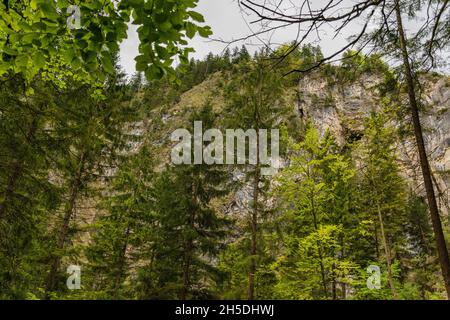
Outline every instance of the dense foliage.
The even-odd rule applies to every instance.
[[[310,64],[321,57],[320,49],[308,47],[298,51],[276,69],[269,69],[270,53],[260,52],[252,58],[244,47],[219,56],[209,55],[202,61],[190,60],[185,73],[176,69],[181,84],[175,84],[166,77],[145,82],[139,73],[127,81],[117,68],[105,79],[104,99],[99,101],[89,94],[90,86],[74,79],[63,88],[48,85],[48,80],[38,77],[27,84],[35,90],[33,95],[27,95],[26,79],[19,73],[2,83],[0,97],[0,299],[271,299],[431,299],[444,297],[424,198],[409,187],[402,174],[396,143],[405,132],[388,121],[401,116],[395,99],[400,89],[395,74],[376,57],[355,56],[340,66],[329,66],[318,71],[330,87],[352,83],[365,74],[377,74],[382,80],[377,92],[382,93],[380,111],[367,117],[360,136],[351,136],[340,146],[330,132],[320,133],[312,122],[293,115],[287,98],[299,79],[282,76],[292,64]],[[159,117],[181,102],[183,95],[216,78],[218,84],[206,102],[181,115],[183,126],[192,132],[193,121],[203,121],[204,128],[282,128],[282,156],[288,165],[272,179],[259,175],[259,165],[173,165],[163,157],[161,135],[167,121]],[[66,285],[67,269],[71,264],[81,266],[81,290],[69,290]],[[381,290],[367,288],[368,265],[378,265],[381,270]],[[227,210],[247,190],[246,204]],[[213,102],[221,95],[226,103],[219,106]]]
[[[42,75],[61,86],[72,77],[82,81],[92,83],[103,82],[107,74],[114,73],[114,56],[118,52],[120,43],[127,37],[128,23],[136,24],[140,43],[136,66],[137,70],[144,72],[148,79],[159,78],[168,73],[173,75],[173,63],[175,58],[179,58],[182,62],[187,62],[189,53],[194,50],[188,46],[187,40],[192,38],[197,34],[206,37],[212,34],[209,27],[198,25],[204,22],[203,16],[193,10],[197,4],[197,0],[170,1],[164,0],[147,1],[141,0],[102,1],[98,0],[68,1],[28,0],[24,1],[4,0],[0,3],[0,77],[19,73],[28,83],[42,70]],[[75,16],[69,15],[78,10],[79,25],[72,27]]]

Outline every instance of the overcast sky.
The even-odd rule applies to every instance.
[[[214,37],[222,37],[228,40],[234,36],[237,37],[241,36],[248,30],[238,8],[237,2],[230,0],[200,0],[199,5],[196,10],[204,15],[208,25],[212,27],[214,33]],[[136,28],[132,26],[129,31],[128,35],[128,39],[123,42],[121,48],[121,65],[128,74],[135,73],[135,64],[134,59],[138,53],[138,40],[136,32]],[[193,57],[201,58],[210,52],[219,53],[224,49],[225,45],[199,38],[192,39],[190,45],[195,48],[196,52]]]
[[[227,41],[240,38],[249,35],[253,31],[258,30],[258,26],[251,26],[251,30],[249,23],[251,18],[240,11],[236,0],[200,0],[199,5],[196,10],[204,15],[207,24],[212,27],[214,33],[212,39],[221,39]],[[136,32],[136,28],[132,26],[129,31],[128,38],[121,44],[121,64],[124,70],[129,74],[135,73],[135,63],[134,59],[138,53],[138,40]],[[197,51],[192,55],[196,58],[202,58],[210,52],[216,53],[221,53],[226,46],[226,44],[198,37],[192,39],[190,45]],[[271,42],[275,44],[293,41],[296,37],[296,29],[286,29],[271,36]],[[320,44],[325,53],[333,48],[343,44],[346,41],[342,38],[332,42],[333,46],[326,42]],[[246,42],[249,49],[261,47],[262,43],[257,39],[253,39]],[[241,46],[243,42],[235,44]],[[268,38],[262,39],[266,42]],[[315,0],[321,2],[324,0]]]
[[[196,10],[204,15],[207,24],[212,27],[213,33],[212,39],[221,39],[225,41],[242,38],[259,30],[259,26],[255,24],[250,25],[252,17],[241,11],[236,0],[199,0],[199,5]],[[322,40],[319,41],[317,36],[306,41],[320,46],[325,55],[329,54],[345,46],[348,37],[360,31],[363,25],[362,21],[356,23],[342,32],[337,38],[331,38],[331,29],[327,32],[326,28],[321,32],[320,36]],[[121,44],[121,65],[128,75],[135,73],[135,63],[134,59],[138,53],[138,40],[135,27],[131,26],[127,39]],[[204,58],[209,52],[220,53],[226,48],[226,44],[216,41],[197,37],[190,41],[190,46],[196,50],[192,57],[199,58]],[[297,30],[295,26],[290,28],[281,30],[276,33],[261,39],[265,43],[269,41],[274,45],[289,42],[295,40],[297,35]],[[255,38],[253,38],[245,43],[251,51],[262,46],[262,42]],[[314,5],[319,7],[330,0],[314,0]],[[354,4],[355,0],[343,0],[343,8]],[[232,45],[242,45],[243,41]]]

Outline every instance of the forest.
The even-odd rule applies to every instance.
[[[213,52],[200,59],[190,58],[189,40],[197,36],[208,38],[213,33],[193,0],[171,1],[165,0],[75,1],[81,8],[82,28],[67,28],[65,13],[72,1],[1,1],[0,8],[0,300],[450,300],[450,77],[444,65],[449,41],[450,1],[358,1],[350,10],[335,17],[328,10],[342,1],[332,1],[321,9],[293,16],[263,1],[237,1],[245,9],[258,15],[259,19],[294,24],[303,19],[313,24],[310,32],[329,20],[345,26],[364,12],[380,8],[383,15],[372,34],[366,28],[347,45],[330,56],[318,45],[306,43],[304,39],[252,50],[247,46],[231,44],[219,54]],[[192,132],[195,121],[202,121],[203,130],[256,129],[280,129],[279,170],[273,175],[260,174],[265,165],[258,155],[255,162],[174,164],[170,159],[175,144],[170,135],[179,128]],[[120,64],[119,45],[126,36],[129,23],[138,25],[139,49],[134,75],[127,75]],[[414,12],[428,9],[428,21],[413,36],[403,30],[402,18],[414,20]],[[356,47],[360,43],[370,43],[379,50],[365,51]],[[235,148],[250,147],[249,139]],[[428,43],[419,42],[427,36],[432,38]],[[201,147],[209,147],[205,138]]]

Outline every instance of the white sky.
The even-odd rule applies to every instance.
[[[248,24],[250,18],[243,13],[241,13],[236,0],[199,0],[199,5],[196,10],[204,15],[207,25],[211,26],[214,34],[211,38],[216,39],[221,39],[227,41],[240,38],[251,34],[251,30]],[[135,26],[131,26],[128,34],[128,38],[121,44],[121,57],[120,64],[129,76],[135,72],[135,63],[134,59],[138,54],[138,39]],[[210,52],[218,54],[222,52],[227,44],[198,37],[190,41],[190,45],[197,51],[192,56],[199,59],[204,57]],[[271,42],[279,44],[291,41],[296,38],[296,29],[285,29],[272,36]],[[320,43],[322,50],[326,53],[339,45],[342,46],[346,41],[342,39],[336,39],[330,47],[330,42]],[[255,39],[251,39],[245,43],[249,49],[261,47],[262,43]],[[244,42],[240,42],[231,46],[241,46]],[[253,30],[258,30],[258,26],[252,26]],[[321,2],[326,0],[315,0]]]
[[[195,10],[203,14],[207,25],[211,26],[213,33],[212,39],[220,39],[227,41],[247,36],[254,31],[258,31],[258,24],[249,25],[252,18],[241,11],[236,0],[199,0],[199,5]],[[330,31],[327,35],[326,29],[319,35],[322,40],[318,40],[318,36],[314,33],[314,38],[308,39],[307,43],[312,43],[321,47],[325,55],[329,54],[346,45],[348,36],[358,33],[363,25],[363,21],[355,23],[345,30],[337,37],[332,39]],[[138,40],[135,26],[131,26],[127,39],[121,44],[121,59],[120,64],[129,76],[135,72],[135,63],[134,59],[138,54]],[[217,54],[221,53],[227,45],[217,41],[197,37],[190,41],[190,46],[197,50],[192,56],[198,59],[205,57],[210,52]],[[274,34],[270,35],[270,42],[275,45],[292,41],[297,38],[297,30],[295,26],[287,29],[283,29]],[[245,42],[250,51],[261,47],[263,43],[254,38]],[[330,0],[314,0],[314,5],[319,7]],[[350,6],[356,2],[353,0],[344,0],[343,6]],[[232,44],[232,47],[237,46],[242,46],[243,42]],[[269,36],[265,36],[262,40],[267,43]],[[406,23],[406,25],[414,29],[413,25]]]

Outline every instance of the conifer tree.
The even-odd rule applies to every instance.
[[[256,130],[256,148],[252,149],[251,141],[244,142],[248,148],[249,157],[255,156],[257,163],[253,165],[248,163],[236,167],[244,172],[247,185],[251,188],[251,201],[247,213],[245,232],[248,237],[244,242],[248,244],[248,253],[242,256],[249,260],[247,273],[248,275],[246,299],[252,300],[257,297],[255,290],[256,282],[255,277],[258,271],[258,263],[262,256],[262,245],[257,243],[262,236],[260,229],[260,224],[263,219],[267,219],[270,209],[266,207],[270,185],[270,180],[261,174],[263,166],[260,156],[260,143],[259,130],[264,129],[270,131],[279,125],[280,117],[286,110],[283,100],[283,81],[281,75],[270,68],[265,62],[268,55],[263,51],[257,54],[254,60],[249,57],[247,50],[243,46],[238,59],[233,62],[236,64],[229,75],[229,79],[225,86],[225,96],[228,102],[226,111],[229,115],[229,120],[225,120],[229,128],[248,130],[252,129]]]
[[[64,91],[58,106],[60,114],[53,125],[53,133],[60,141],[57,167],[54,174],[61,183],[64,193],[64,199],[56,213],[57,219],[51,222],[54,228],[51,232],[56,235],[50,245],[48,261],[49,269],[45,283],[46,298],[50,298],[52,293],[63,281],[57,281],[61,266],[62,258],[66,256],[71,246],[66,246],[74,240],[78,227],[74,217],[82,204],[96,198],[96,193],[99,189],[94,185],[108,176],[108,172],[117,165],[117,159],[120,152],[130,147],[129,133],[123,131],[127,129],[132,131],[132,127],[126,128],[137,116],[136,104],[131,103],[128,89],[122,73],[118,72],[110,78],[106,84],[107,99],[99,101],[89,94],[90,88],[86,86],[75,86],[69,90]]]
[[[98,207],[103,211],[93,225],[93,232],[92,239],[86,249],[86,255],[89,261],[87,268],[89,280],[91,293],[96,292],[99,297],[116,299],[121,298],[133,298],[133,290],[124,285],[129,277],[132,266],[139,258],[139,250],[144,245],[145,237],[151,225],[154,204],[152,194],[152,187],[154,172],[154,157],[149,146],[144,144],[139,151],[128,156],[120,163],[118,172],[111,180],[111,186],[106,189],[107,194]]]
[[[338,293],[337,282],[345,283],[346,278],[357,265],[353,263],[347,253],[352,251],[352,238],[356,231],[354,221],[350,221],[351,208],[354,204],[350,198],[348,192],[353,189],[355,171],[348,159],[341,155],[328,131],[322,139],[312,123],[307,126],[304,140],[299,143],[290,142],[290,148],[292,153],[290,157],[290,166],[284,169],[278,180],[279,184],[276,191],[279,196],[278,203],[281,212],[280,223],[285,230],[282,245],[284,249],[274,266],[279,278],[277,289],[279,295],[286,298],[303,299],[313,298],[320,299],[338,299]],[[345,286],[341,287],[341,296],[345,297]]]
[[[17,76],[2,84],[0,94],[0,150],[1,155],[0,168],[0,263],[2,272],[0,274],[0,297],[22,299],[26,297],[30,287],[36,286],[36,278],[39,274],[39,269],[33,265],[33,261],[38,258],[40,247],[36,245],[36,240],[45,228],[44,219],[59,203],[59,188],[53,183],[48,178],[52,161],[51,157],[55,149],[55,141],[47,135],[46,125],[48,120],[54,112],[54,93],[41,80],[33,83],[35,93],[32,97],[26,96],[21,77]]]
[[[218,208],[213,206],[213,200],[228,193],[228,174],[223,166],[204,164],[186,164],[167,167],[155,181],[153,186],[154,204],[153,228],[148,240],[147,263],[140,271],[141,294],[143,298],[165,298],[196,299],[213,297],[214,289],[218,274],[213,262],[215,257],[226,233],[227,220],[219,215]],[[200,111],[194,112],[190,119],[194,121],[202,121],[204,130],[214,127],[215,115],[210,104],[206,104]]]
[[[377,114],[373,114],[368,120],[366,125],[364,142],[362,144],[364,150],[362,159],[364,166],[362,170],[363,176],[362,187],[366,195],[371,195],[364,200],[366,212],[370,215],[372,220],[377,227],[375,229],[376,234],[374,239],[379,239],[380,243],[376,243],[376,247],[383,252],[383,259],[386,265],[389,285],[393,298],[398,298],[392,267],[395,255],[398,255],[401,248],[405,243],[403,228],[407,221],[406,212],[407,203],[406,186],[404,181],[400,174],[395,147],[396,136],[393,128],[386,124],[387,120],[385,112]]]

